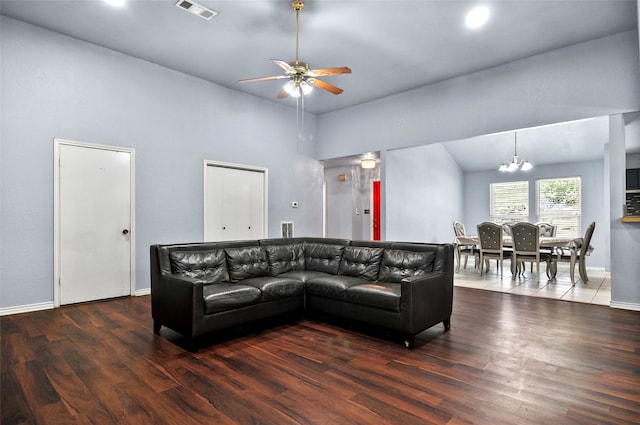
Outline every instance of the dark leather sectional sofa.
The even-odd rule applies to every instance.
[[[453,246],[449,244],[431,244],[360,241],[324,238],[295,238],[287,239],[158,245],[150,246],[152,310],[154,332],[159,334],[162,325],[187,336],[192,337],[287,313],[305,310],[341,318],[349,322],[360,322],[401,334],[408,348],[413,348],[415,335],[440,322],[449,330],[453,292]]]

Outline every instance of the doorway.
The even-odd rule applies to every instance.
[[[131,295],[135,292],[134,267],[134,149],[69,141],[55,138],[54,146],[54,306]]]
[[[372,202],[372,240],[377,241],[381,240],[381,221],[380,200],[380,196],[381,184],[380,180],[374,180],[372,183],[372,194],[371,198]]]

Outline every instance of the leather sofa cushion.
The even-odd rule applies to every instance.
[[[302,243],[295,243],[297,244],[277,245],[264,246],[266,252],[272,276],[276,276],[286,272],[304,270],[305,264],[304,252]]]
[[[325,297],[344,300],[347,289],[356,285],[362,284],[363,280],[356,277],[336,275],[327,275],[320,277],[316,277],[306,282],[306,293],[312,295],[317,295]]]
[[[341,259],[344,248],[342,245],[315,243],[310,243],[304,242],[305,260],[305,268],[306,270],[323,272],[335,275],[338,274]]]
[[[416,276],[420,276],[432,271],[435,258],[435,253],[426,251],[412,251],[404,250],[386,249],[382,259],[378,280],[384,282],[399,282],[408,277]]]
[[[221,282],[226,282],[230,281],[225,252],[222,248],[212,250],[173,251],[169,255],[172,273],[185,276],[196,279],[206,284]]]
[[[372,281],[377,279],[381,260],[383,256],[384,248],[362,247],[357,247],[347,246],[344,249],[339,269],[339,274],[349,276],[357,277]]]
[[[346,300],[350,302],[361,304],[377,308],[399,312],[400,311],[401,291],[401,284],[388,282],[371,282],[373,283],[362,284],[350,287],[346,291]]]
[[[285,277],[301,281],[305,283],[310,280],[317,277],[322,277],[329,276],[329,274],[322,272],[316,271],[312,271],[302,270],[300,271],[292,271],[284,273],[279,277]]]
[[[262,293],[261,301],[268,301],[290,297],[302,297],[304,293],[304,283],[299,280],[279,276],[275,277],[267,276],[269,277],[259,277],[246,279],[242,281],[242,285],[246,285],[258,288]]]
[[[256,246],[251,247],[229,248],[225,249],[229,270],[230,278],[232,282],[237,282],[249,278],[269,275],[269,264],[267,260],[266,252],[263,247]]]
[[[204,306],[204,310],[205,314],[210,314],[234,309],[258,303],[262,295],[260,289],[248,285],[229,283],[219,283],[212,285],[208,285],[203,288]]]

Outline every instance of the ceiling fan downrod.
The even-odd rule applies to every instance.
[[[303,1],[299,0],[296,0],[292,2],[292,7],[296,12],[296,43],[295,60],[295,64],[298,65],[299,63],[298,55],[299,47],[298,35],[299,33],[299,12],[303,9],[304,5]]]

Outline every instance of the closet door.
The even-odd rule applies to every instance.
[[[266,169],[241,168],[243,166],[214,163],[205,161],[204,178],[204,227],[205,231],[204,241],[213,241],[257,239],[266,237]]]

